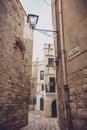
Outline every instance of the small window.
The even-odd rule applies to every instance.
[[[42,83],[42,90],[44,90],[44,85]]]
[[[48,44],[48,48],[50,49],[51,48],[51,44]]]
[[[55,77],[50,77],[49,80],[50,92],[55,92]]]
[[[48,66],[54,66],[54,58],[48,58]]]
[[[40,80],[43,80],[44,78],[44,71],[40,71]]]

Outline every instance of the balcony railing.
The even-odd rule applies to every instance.
[[[46,87],[45,90],[46,93],[55,93],[55,86],[49,86],[51,87]]]

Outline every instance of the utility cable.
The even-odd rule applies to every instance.
[[[43,1],[49,6],[53,6],[46,1],[46,0]]]

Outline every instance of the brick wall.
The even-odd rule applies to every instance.
[[[32,55],[32,40],[23,38],[24,18],[26,15],[23,9],[21,8],[16,7],[21,4],[18,1],[14,0],[15,1],[5,0],[0,0],[0,130],[16,130],[21,127],[27,124],[28,123],[28,119],[29,95],[29,91],[30,77],[31,73],[30,71]],[[20,12],[16,10],[18,9],[21,11]],[[21,12],[21,16],[20,14]]]

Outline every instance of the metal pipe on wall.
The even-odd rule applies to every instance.
[[[69,96],[69,90],[67,80],[67,71],[66,66],[65,53],[64,38],[64,32],[63,23],[63,19],[62,4],[62,0],[58,0],[58,11],[59,15],[58,13],[59,17],[59,31],[60,35],[59,33],[60,37],[60,42],[61,56],[62,64],[63,78],[64,88],[65,94],[66,106],[67,120],[68,124],[68,128],[69,130],[73,130],[73,127],[71,113],[70,105]]]
[[[63,75],[64,85],[67,85],[66,70],[65,59],[65,51],[64,42],[64,38],[63,25],[62,11],[62,4],[61,0],[57,0],[59,1],[58,5],[59,3],[59,9],[58,7],[59,11],[59,24],[60,34],[60,38],[61,52],[62,63]]]

